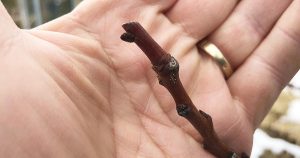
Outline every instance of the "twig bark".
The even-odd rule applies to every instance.
[[[162,85],[169,91],[173,98],[176,104],[176,108],[179,115],[187,119],[201,135],[203,138],[203,145],[205,149],[214,155],[219,158],[245,158],[249,157],[244,153],[240,154],[240,155],[232,151],[221,142],[216,133],[214,129],[212,119],[209,115],[202,111],[197,109],[186,92],[180,80],[179,75],[179,64],[176,59],[162,49],[151,37],[139,23],[135,22],[130,22],[132,23],[127,23],[122,26],[126,32],[121,36],[121,39],[127,42],[135,42],[138,46],[145,54],[149,59],[153,66],[153,70],[157,73],[159,82]]]

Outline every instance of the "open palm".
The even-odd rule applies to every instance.
[[[121,25],[126,22],[138,20],[164,49],[178,59],[180,66],[180,76],[187,91],[196,106],[211,115],[217,132],[221,139],[235,150],[250,152],[252,143],[252,134],[284,86],[299,68],[300,31],[299,24],[285,17],[291,17],[300,22],[299,1],[264,0],[244,1],[238,4],[236,0],[225,1],[221,0],[212,1],[204,0],[191,2],[168,0],[164,1],[154,0],[141,0],[137,1],[121,0],[100,1],[85,0],[71,13],[32,30],[19,30],[7,17],[2,17],[1,29],[6,30],[1,38],[0,57],[0,122],[1,126],[0,137],[0,157],[96,157],[108,158],[112,157],[125,158],[137,157],[162,158],[168,157],[185,158],[214,157],[201,148],[201,137],[187,121],[177,115],[173,99],[165,89],[159,85],[150,63],[143,53],[134,45],[123,42],[119,38],[123,31]],[[196,49],[196,42],[209,35],[212,42],[219,46],[235,69],[235,73],[226,81],[217,65],[206,55]],[[275,22],[276,26],[270,31]],[[279,66],[285,63],[285,67]]]

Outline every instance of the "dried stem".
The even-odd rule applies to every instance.
[[[135,42],[150,60],[153,66],[154,71],[157,73],[159,82],[162,85],[169,91],[173,98],[176,104],[176,108],[179,115],[186,118],[202,136],[204,141],[203,142],[204,148],[214,155],[219,158],[247,158],[248,156],[243,153],[239,155],[232,151],[221,142],[216,133],[214,129],[212,119],[209,115],[202,111],[197,109],[191,100],[184,88],[180,80],[179,75],[179,65],[176,59],[162,49],[151,37],[139,23],[135,22],[123,24],[123,27],[126,32],[121,37],[121,39],[127,42]]]

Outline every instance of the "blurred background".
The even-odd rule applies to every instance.
[[[2,2],[8,11],[15,21],[17,25],[21,28],[25,28],[26,29],[34,27],[58,17],[71,11],[81,0],[2,0]]]
[[[254,135],[254,144],[251,158],[300,158],[300,89],[289,85],[282,93],[278,99],[270,112]],[[81,0],[1,0],[17,25],[21,28],[29,29],[51,20],[67,13],[71,11]],[[290,83],[296,87],[300,87],[300,74],[298,73]]]

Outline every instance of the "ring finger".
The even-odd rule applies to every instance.
[[[212,0],[214,1],[208,0],[194,0],[186,1],[182,0],[182,1],[178,0],[165,14],[173,23],[178,24],[183,27],[184,31],[190,36],[197,40],[202,39],[218,27],[226,18],[231,12],[237,4],[238,0]]]

